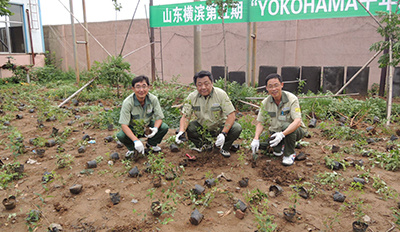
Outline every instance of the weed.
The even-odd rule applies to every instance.
[[[243,116],[238,119],[238,123],[242,126],[242,131],[240,135],[240,138],[246,140],[252,140],[254,136],[255,126],[253,123],[255,121],[252,115],[248,114],[248,115]]]
[[[317,175],[317,180],[320,184],[327,185],[331,186],[332,187],[338,186],[337,180],[338,182],[339,176],[342,174],[339,174],[334,171],[333,172],[329,172],[321,173]]]
[[[372,164],[373,167],[377,164],[382,168],[386,169],[384,170],[394,171],[398,170],[400,167],[400,149],[393,149],[395,150],[391,150],[389,153],[375,152],[373,153],[369,156],[373,156],[369,159],[373,161]]]
[[[267,194],[263,192],[257,188],[258,189],[254,189],[251,191],[247,191],[247,193],[245,195],[245,200],[250,203],[253,204],[259,204],[263,202],[261,201],[267,198],[268,198]]]
[[[25,147],[23,143],[24,138],[21,132],[15,129],[14,129],[8,137],[8,138],[10,142],[7,146],[12,152],[14,156],[17,156],[24,153],[25,149]]]
[[[95,157],[97,158],[95,159],[97,164],[101,163],[103,160],[104,159],[103,156],[97,156],[99,157]]]
[[[252,206],[252,212],[254,215],[255,219],[254,219],[257,224],[257,227],[258,231],[263,232],[274,232],[277,227],[277,226],[274,222],[274,216],[272,215],[268,215],[268,199],[263,199],[263,201],[260,206]]]
[[[56,155],[56,160],[57,158],[56,164],[57,168],[64,168],[68,167],[69,169],[73,169],[72,168],[71,164],[74,162],[74,157],[69,154],[63,154],[61,155]]]
[[[398,193],[395,190],[388,186],[387,185],[384,180],[383,180],[378,176],[373,176],[373,181],[374,181],[372,185],[376,190],[376,193],[382,196],[383,199],[386,200],[389,198],[396,198],[398,197]]]

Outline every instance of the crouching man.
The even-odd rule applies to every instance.
[[[219,148],[221,155],[227,158],[231,156],[229,151],[233,143],[239,136],[242,130],[242,126],[235,121],[235,109],[226,92],[219,88],[213,86],[213,79],[212,74],[208,71],[200,71],[194,75],[194,83],[197,89],[188,95],[183,106],[179,131],[176,137],[176,143],[181,143],[180,136],[186,131],[189,140],[193,142],[195,146],[194,150],[201,152],[212,148],[214,146],[205,138],[208,133],[213,137],[216,137],[215,146]],[[196,117],[197,120],[189,121],[193,113]]]
[[[157,97],[149,92],[149,77],[142,75],[135,77],[132,81],[133,93],[130,95],[123,101],[119,121],[122,130],[117,135],[117,137],[128,149],[125,157],[131,157],[136,151],[141,154],[144,154],[145,149],[143,143],[138,139],[141,137],[147,137],[147,142],[146,144],[147,148],[151,149],[155,152],[161,151],[161,149],[158,145],[162,140],[169,128],[168,125],[162,122],[164,116]],[[145,134],[145,129],[147,125],[150,130],[150,134]]]
[[[260,136],[264,129],[263,125],[270,117],[270,123],[269,132],[271,133],[269,144],[273,149],[273,154],[276,156],[281,156],[283,155],[282,164],[288,166],[292,165],[296,156],[295,150],[295,143],[302,138],[305,134],[304,130],[305,126],[302,121],[300,108],[298,99],[294,94],[282,90],[283,86],[282,77],[278,74],[271,74],[266,77],[265,83],[269,96],[262,101],[257,119],[256,129],[254,138],[251,144],[251,146],[253,153],[257,152],[260,146]],[[261,147],[268,147],[266,143]]]

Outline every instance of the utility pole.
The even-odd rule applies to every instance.
[[[70,9],[71,15],[70,13],[71,21],[72,39],[73,49],[74,55],[75,67],[76,77],[76,81],[78,84],[80,80],[79,73],[79,69],[77,53],[76,42],[75,26],[74,21],[73,12],[73,0],[71,0],[69,1],[70,5]]]
[[[89,42],[88,33],[85,29],[85,46],[86,50],[87,66],[87,67],[88,72],[91,68],[90,56],[89,49]],[[82,0],[83,10],[84,24],[86,29],[88,29],[87,21],[86,16],[86,11],[85,0]]]
[[[199,25],[195,25],[194,28],[194,73],[196,73],[202,70],[202,66],[201,47],[201,26]],[[194,0],[196,2],[200,0]]]
[[[151,71],[152,81],[153,83],[156,79],[156,73],[155,68],[156,70],[155,63],[155,53],[154,36],[154,28],[152,27],[150,27],[150,39],[151,57]],[[153,6],[153,0],[150,0],[150,7]],[[151,15],[150,16],[151,18]]]

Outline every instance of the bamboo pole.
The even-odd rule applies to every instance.
[[[96,79],[98,78],[96,77],[94,78],[87,83],[74,93],[60,104],[59,103],[58,108],[60,108],[62,106],[75,96],[85,88],[89,85]]]
[[[362,72],[365,68],[366,67],[383,51],[379,51],[365,64],[364,65],[360,70],[352,76],[350,80],[346,82],[346,83],[340,90],[339,89],[335,95],[337,95],[345,89],[343,88],[345,88],[356,78],[358,74]]]

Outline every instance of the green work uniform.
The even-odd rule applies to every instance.
[[[270,134],[277,132],[281,132],[285,130],[296,118],[301,118],[301,111],[298,99],[295,95],[291,93],[286,91],[282,91],[282,98],[280,104],[278,105],[275,103],[273,97],[269,96],[263,100],[261,104],[261,108],[257,117],[257,121],[263,123],[267,123],[270,125],[269,130]],[[284,145],[284,155],[288,156],[294,153],[295,143],[303,137],[305,133],[304,130],[306,128],[303,122],[301,122],[301,126],[292,133],[286,136],[274,149],[275,152],[281,152],[282,148],[282,145]],[[263,141],[261,141],[260,147],[267,147],[267,144],[263,144],[262,145]]]
[[[196,118],[195,120],[190,122],[187,131],[188,138],[194,143],[197,148],[201,148],[205,144],[209,143],[204,136],[206,133],[199,133],[199,129],[203,128],[213,136],[219,135],[224,127],[228,115],[236,110],[225,91],[217,87],[213,87],[213,89],[209,95],[205,97],[203,96],[196,90],[189,94],[185,101],[182,111],[182,114],[189,119],[193,113]],[[241,126],[236,122],[234,122],[226,137],[225,142],[222,149],[229,150],[232,144],[239,136],[242,130]]]
[[[154,127],[154,122],[164,118],[164,116],[157,97],[150,93],[147,94],[144,105],[142,106],[135,95],[135,93],[130,95],[123,101],[121,109],[119,123],[121,124],[128,125],[137,138],[144,137],[144,130],[145,126]],[[147,143],[152,146],[155,146],[160,143],[167,132],[169,128],[168,125],[163,122],[154,137],[148,139]],[[132,140],[121,130],[117,135],[117,137],[130,151],[134,150],[134,145]]]

